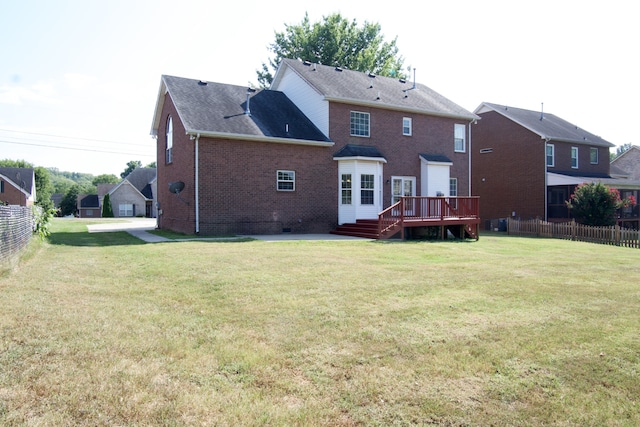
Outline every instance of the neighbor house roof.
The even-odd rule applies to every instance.
[[[300,110],[284,93],[270,90],[253,90],[246,87],[163,75],[152,126],[152,134],[156,136],[160,125],[161,115],[166,93],[170,95],[180,118],[188,134],[197,135],[247,139],[275,139],[279,142],[299,143],[303,142],[324,143],[324,145],[334,145]],[[247,96],[249,96],[249,103],[247,106]]]
[[[17,188],[24,192],[26,195],[34,196],[35,184],[34,180],[35,178],[33,168],[0,167],[0,175],[4,176],[9,181]]]
[[[552,114],[518,108],[490,103],[484,102],[475,110],[475,114],[481,114],[489,111],[493,111],[500,114],[541,137],[546,140],[605,147],[612,147],[615,145],[600,137],[589,132]]]
[[[415,112],[441,116],[471,120],[477,119],[477,116],[436,92],[430,88],[422,84],[396,78],[379,76],[367,73],[330,66],[290,59],[283,59],[274,78],[272,86],[277,88],[279,82],[284,76],[288,69],[296,73],[320,94],[330,101]]]
[[[138,191],[145,199],[153,199],[153,195],[151,189],[151,184],[156,178],[156,168],[136,168],[120,182],[112,187],[107,193],[111,194],[115,193],[122,185],[130,185]]]
[[[82,195],[78,196],[80,208],[99,208],[99,202],[98,195],[96,194],[93,194],[89,195]]]

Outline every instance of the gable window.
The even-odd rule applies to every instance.
[[[172,157],[173,137],[173,129],[172,120],[171,116],[168,116],[166,127],[166,163],[172,163]]]
[[[454,152],[465,152],[466,148],[465,145],[465,124],[454,124]]]
[[[403,135],[407,136],[411,136],[412,134],[412,119],[410,118],[404,117],[403,120]]]
[[[578,147],[571,147],[571,167],[575,169],[578,168]]]
[[[279,170],[277,172],[277,191],[295,191],[295,171]]]
[[[554,149],[554,145],[552,144],[547,144],[546,147],[546,165],[549,167],[554,167],[555,161]]]
[[[361,205],[374,205],[374,174],[361,174]]]
[[[119,205],[119,216],[122,217],[133,217],[135,213],[135,208],[133,204],[131,203],[122,203],[120,204]]]
[[[452,197],[457,197],[458,195],[458,182],[457,178],[450,178],[449,183],[450,183],[449,192],[449,196]]]
[[[598,164],[599,162],[599,157],[598,148],[590,148],[590,163],[593,164]]]
[[[351,111],[350,116],[350,135],[353,136],[370,137],[370,117],[369,113],[353,111]]]
[[[352,174],[341,174],[341,205],[352,205]]]
[[[4,181],[0,180],[0,193],[4,193]]]

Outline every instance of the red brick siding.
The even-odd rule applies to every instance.
[[[592,147],[598,148],[599,154],[599,163],[592,165],[590,162],[590,150],[591,146],[574,144],[566,142],[550,141],[550,144],[554,144],[555,160],[554,167],[549,167],[549,172],[555,172],[559,173],[566,172],[573,174],[579,173],[590,174],[609,174],[610,165],[609,160],[609,149],[606,147]],[[578,147],[578,169],[571,168],[571,147]]]
[[[336,103],[330,103],[330,138],[336,143],[335,152],[347,144],[375,146],[388,161],[383,168],[385,187],[383,191],[383,202],[385,207],[390,205],[391,190],[386,181],[393,176],[415,176],[417,180],[416,193],[420,195],[420,153],[444,155],[453,161],[450,171],[450,178],[458,178],[458,196],[469,196],[468,153],[469,149],[468,132],[466,132],[466,152],[460,153],[454,152],[454,124],[464,124],[467,130],[469,123],[465,121],[421,114],[394,111]],[[366,112],[370,114],[370,138],[350,136],[350,111]],[[403,136],[402,131],[403,117],[412,118],[412,136]]]
[[[7,181],[3,180],[0,177],[0,180],[5,181],[3,186],[4,192],[0,193],[0,201],[7,203],[10,205],[14,205],[27,206],[27,196],[13,185]]]
[[[545,142],[537,135],[495,112],[482,113],[481,118],[472,128],[473,151],[472,156],[472,171],[473,175],[472,190],[473,195],[480,196],[480,215],[484,220],[511,217],[514,211],[517,217],[526,218],[544,217],[545,209]],[[479,150],[493,148],[491,153],[481,154]]]

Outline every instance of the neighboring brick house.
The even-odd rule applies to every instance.
[[[617,178],[617,187],[619,190],[622,198],[627,198],[632,195],[636,201],[640,201],[640,147],[632,145],[629,149],[619,155],[611,161],[611,176]],[[640,228],[640,205],[636,204],[635,206],[629,206],[622,209],[619,216],[624,225],[631,224],[637,229]]]
[[[271,89],[253,91],[243,87],[168,76],[162,76],[151,132],[157,138],[159,227],[183,232],[210,235],[230,234],[327,233],[340,224],[362,219],[377,219],[380,212],[403,196],[470,195],[469,125],[478,117],[422,85],[402,80],[293,60],[284,60],[277,71]]]
[[[632,145],[629,149],[620,154],[611,161],[611,167],[612,175],[614,174],[614,170],[625,178],[634,181],[640,181],[640,146]]]
[[[0,167],[0,202],[11,205],[30,206],[34,204],[36,199],[35,176],[33,168],[24,168]]]
[[[106,192],[109,194],[114,217],[129,217],[142,216],[150,218],[155,218],[157,213],[155,196],[156,192],[156,168],[136,168],[118,184],[113,185],[99,186],[98,191],[99,204],[101,208]]]
[[[78,196],[77,200],[78,200],[77,206],[78,214],[79,218],[97,218],[101,217],[101,210],[99,200],[97,194],[85,195],[87,194],[83,194]]]
[[[481,197],[480,216],[486,221],[512,217],[524,219],[537,218],[553,221],[565,221],[571,218],[565,203],[579,183],[600,182],[611,187],[620,188],[625,182],[610,176],[609,150],[613,144],[552,114],[483,102],[474,112],[481,118],[473,128],[473,141],[472,166],[473,176],[472,193]]]

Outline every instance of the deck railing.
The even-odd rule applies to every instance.
[[[460,219],[479,219],[479,197],[475,196],[467,197],[430,197],[408,196],[402,198],[395,204],[387,208],[380,213],[378,221],[380,235],[390,232],[405,225],[405,223],[427,223],[430,221],[440,221]]]

